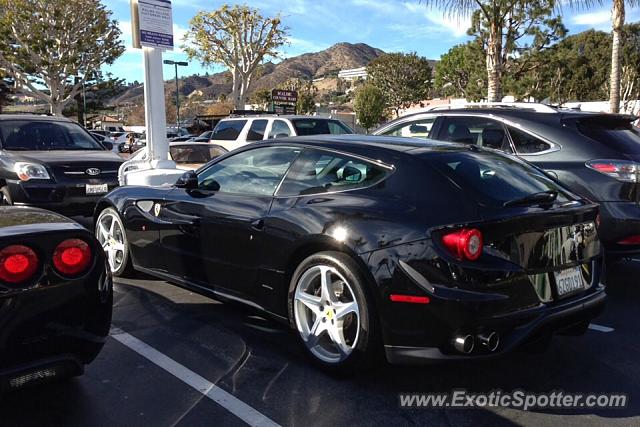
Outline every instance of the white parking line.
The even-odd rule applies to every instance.
[[[614,328],[612,328],[605,326],[600,325],[591,323],[593,324],[589,324],[589,329],[605,333],[613,332],[614,330]]]
[[[116,340],[171,374],[183,382],[218,404],[251,426],[270,427],[280,427],[279,425],[258,411],[199,375],[135,337],[123,331],[113,327],[110,335]]]

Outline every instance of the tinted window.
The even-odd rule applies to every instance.
[[[509,131],[511,135],[517,154],[529,154],[542,152],[551,149],[551,145],[530,134],[515,128],[509,126]]]
[[[287,137],[291,135],[290,129],[287,123],[281,120],[275,120],[272,125],[269,135],[269,138],[274,138]]]
[[[312,149],[307,149],[297,159],[289,171],[278,192],[278,196],[294,196],[355,189],[365,187],[376,183],[383,179],[390,171],[380,166],[342,154]]]
[[[453,142],[478,145],[494,149],[498,149],[506,151],[511,151],[507,136],[503,124],[497,121],[480,117],[445,117],[443,120],[443,125],[440,130],[438,139]]]
[[[632,126],[628,121],[612,121],[608,122],[590,121],[580,121],[577,126],[581,133],[622,153],[627,154],[640,154],[640,129]]]
[[[220,121],[214,130],[212,134],[211,139],[218,140],[236,140],[247,122],[246,120],[227,120],[225,121]]]
[[[4,150],[21,151],[77,150],[104,150],[103,146],[98,143],[92,136],[75,123],[46,121],[7,120],[9,121],[0,121],[0,142]]]
[[[452,153],[429,154],[427,160],[432,166],[454,182],[457,186],[470,193],[479,202],[486,206],[501,207],[505,202],[522,198],[537,193],[554,190],[559,192],[556,200],[560,202],[568,200],[558,185],[548,178],[535,168],[517,159],[489,152],[454,152]]]
[[[211,144],[203,145],[197,144],[192,145],[176,145],[170,147],[170,153],[172,160],[179,164],[192,163],[206,163],[215,158],[227,152],[226,150],[221,147]]]
[[[341,122],[334,120],[330,120],[319,118],[311,118],[307,119],[299,119],[291,120],[296,131],[296,134],[301,136],[306,135],[333,134],[349,134],[354,133]]]
[[[399,124],[384,132],[384,135],[403,137],[407,137],[428,138],[436,118],[434,117],[427,118],[421,119],[410,122],[406,122]]]
[[[300,152],[299,148],[281,147],[265,147],[241,152],[212,165],[198,174],[199,188],[203,190],[233,193],[270,196],[274,193],[277,186],[292,162]]]
[[[250,127],[247,137],[247,141],[258,141],[263,140],[268,121],[269,120],[253,120]]]

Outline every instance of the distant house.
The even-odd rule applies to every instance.
[[[106,130],[107,131],[122,131],[124,125],[123,121],[116,117],[111,116],[107,115],[97,115],[87,119],[89,128]]]
[[[349,81],[360,79],[367,79],[367,74],[366,67],[359,67],[361,68],[348,69],[340,70],[338,74],[338,78],[343,79]]]

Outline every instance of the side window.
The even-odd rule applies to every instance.
[[[428,138],[436,118],[437,117],[429,117],[409,122],[405,122],[397,125],[386,131],[385,131],[384,135],[392,136],[405,137]]]
[[[313,149],[306,149],[293,164],[278,191],[277,196],[292,196],[316,194],[334,191],[352,190],[369,186],[381,181],[390,173],[390,169],[342,154]]]
[[[198,174],[198,186],[199,190],[252,195],[271,196],[289,167],[302,150],[294,147],[262,147],[238,153],[212,165]]]
[[[515,147],[516,153],[521,154],[530,154],[537,153],[548,150],[552,148],[550,144],[545,142],[534,136],[513,127],[509,127],[509,131]]]
[[[281,120],[274,120],[273,124],[268,137],[269,139],[274,138],[286,137],[291,136],[291,132],[289,127],[287,123]]]
[[[328,123],[329,133],[334,135],[351,134],[354,132],[350,129],[344,124],[338,121],[328,121]]]
[[[247,141],[258,141],[263,140],[268,121],[269,120],[265,120],[259,119],[261,120],[253,120],[249,129],[247,137]]]
[[[223,121],[220,121],[214,130],[212,136],[211,134],[211,139],[218,140],[227,140],[232,141],[236,140],[247,122],[246,120],[227,120]]]
[[[508,140],[503,124],[497,121],[480,117],[445,117],[437,139],[447,141],[468,144],[476,144],[485,147],[504,151],[511,152],[510,146]]]

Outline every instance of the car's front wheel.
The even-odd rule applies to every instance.
[[[103,210],[98,217],[95,226],[95,234],[97,239],[104,249],[111,271],[114,276],[123,276],[132,272],[131,264],[127,239],[124,226],[118,212],[114,209],[109,207]]]
[[[302,261],[293,274],[289,292],[289,313],[292,325],[296,330],[303,346],[316,363],[331,371],[350,372],[369,366],[376,360],[376,353],[379,348],[374,306],[365,286],[365,281],[356,263],[346,254],[328,251],[315,254]]]

